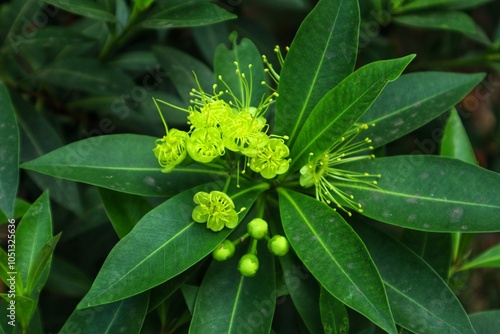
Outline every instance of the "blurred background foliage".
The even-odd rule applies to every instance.
[[[15,108],[21,136],[20,162],[28,161],[69,143],[92,136],[120,133],[132,133],[162,136],[164,130],[152,101],[152,96],[185,107],[189,102],[189,91],[194,85],[192,70],[202,77],[211,77],[214,52],[219,43],[229,44],[231,32],[236,31],[239,38],[248,37],[272,60],[275,45],[286,46],[290,44],[299,25],[317,1],[310,0],[187,0],[130,1],[126,0],[11,0],[0,3],[0,79],[7,86]],[[500,173],[500,74],[500,1],[483,0],[461,1],[360,0],[362,20],[357,67],[376,60],[395,58],[414,53],[418,54],[407,71],[488,72],[487,77],[458,107],[480,165]],[[60,329],[90,285],[105,258],[118,239],[108,219],[97,188],[23,170],[21,175],[15,217],[21,217],[29,205],[46,189],[50,190],[54,231],[63,232],[56,249],[50,274],[39,301],[41,318],[46,331],[55,333]],[[469,313],[500,307],[500,277],[498,269],[480,269],[455,275],[456,290]],[[447,114],[385,148],[387,153],[439,154],[439,145]],[[476,235],[471,248],[476,255],[498,243],[499,234]],[[165,107],[168,125],[183,127],[185,114]],[[160,199],[149,199],[144,203],[145,212],[159,203]],[[144,329],[155,328],[158,318],[149,316]],[[277,315],[292,312],[284,305],[277,309]],[[182,294],[173,297],[184,304]],[[2,242],[7,231],[1,230]],[[137,220],[145,213],[137,212]],[[277,325],[286,329],[289,324]]]

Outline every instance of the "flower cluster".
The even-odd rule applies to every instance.
[[[239,65],[235,61],[236,69],[235,73],[238,77],[242,93],[239,99],[220,75],[218,78],[224,88],[219,92],[217,84],[213,84],[213,94],[204,92],[197,80],[198,89],[194,89],[189,93],[192,97],[191,104],[187,109],[181,108],[160,100],[155,100],[155,103],[159,102],[184,111],[188,113],[187,122],[190,127],[188,132],[168,128],[161,114],[167,133],[163,138],[156,141],[156,146],[153,150],[164,173],[170,172],[183,161],[187,153],[194,161],[202,163],[209,163],[222,156],[228,151],[244,157],[244,172],[246,166],[268,180],[288,170],[290,161],[288,157],[290,153],[289,149],[285,143],[287,136],[268,135],[269,126],[264,116],[277,95],[276,91],[267,97],[263,97],[257,106],[251,106],[253,81],[252,77],[252,65],[248,65],[249,78],[240,71]]]
[[[259,268],[259,261],[257,255],[257,245],[258,241],[263,239],[267,241],[268,248],[271,253],[277,256],[283,256],[287,254],[289,250],[289,245],[288,241],[284,236],[276,235],[271,238],[268,234],[268,225],[266,221],[260,218],[255,218],[247,224],[247,233],[234,241],[224,240],[212,253],[214,259],[218,261],[224,261],[232,257],[235,252],[235,246],[242,242],[249,237],[252,239],[248,253],[242,256],[238,264],[238,269],[242,276],[249,277],[255,276]]]
[[[374,149],[369,145],[371,141],[368,137],[360,141],[355,140],[358,134],[363,130],[368,129],[369,125],[365,124],[356,124],[350,129],[343,136],[334,142],[330,149],[316,158],[311,152],[309,163],[301,168],[300,184],[304,187],[308,187],[315,186],[316,194],[316,199],[328,204],[334,204],[340,209],[344,211],[351,217],[351,213],[343,206],[345,206],[359,212],[363,211],[361,204],[355,200],[353,195],[347,193],[340,188],[344,182],[351,182],[376,187],[377,183],[376,179],[382,177],[379,175],[375,175],[340,169],[338,165],[359,160],[376,158],[373,154],[366,155],[361,153]]]

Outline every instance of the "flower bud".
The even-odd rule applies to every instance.
[[[260,239],[264,238],[268,231],[268,225],[266,221],[260,218],[254,218],[247,226],[248,232],[250,236],[256,239]]]
[[[251,277],[255,276],[257,272],[259,267],[259,263],[258,259],[255,255],[251,254],[245,254],[240,260],[239,262],[238,269],[240,271],[241,275],[247,277]]]
[[[275,235],[274,237],[269,240],[268,245],[269,250],[275,255],[278,256],[282,256],[286,255],[289,250],[289,243],[287,239],[283,236],[279,235]]]
[[[235,251],[235,247],[233,243],[229,240],[224,240],[212,253],[213,258],[218,261],[224,261],[230,258],[234,255]]]

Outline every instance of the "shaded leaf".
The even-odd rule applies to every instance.
[[[202,26],[211,24],[236,18],[236,16],[213,3],[208,3],[207,1],[193,0],[174,3],[175,2],[156,11],[141,23],[141,26],[145,28],[158,29],[188,27]]]
[[[432,268],[404,246],[386,235],[374,229],[357,223],[354,227],[357,233],[361,236],[372,256],[384,282],[395,321],[400,325],[413,332],[422,334],[431,333],[474,333],[466,312],[453,292]]]
[[[135,334],[140,333],[146,315],[149,297],[149,293],[142,293],[142,294],[109,304],[88,308],[82,310],[76,309],[68,319],[59,333],[64,334],[72,334],[77,332],[81,334],[91,334],[96,333],[111,334],[118,333]]]
[[[152,209],[152,205],[143,197],[114,191],[103,188],[99,188],[99,194],[107,214],[119,238],[122,238],[129,233],[138,221],[148,212]]]
[[[171,196],[181,191],[202,183],[220,179],[226,175],[226,171],[220,170],[207,169],[196,166],[178,167],[172,172],[167,174],[159,172],[161,169],[152,151],[156,138],[147,136],[128,134],[111,135],[91,137],[65,146],[36,159],[23,164],[22,168],[57,177],[90,184],[122,192],[144,196]]]
[[[280,74],[280,80],[278,88],[279,97],[276,102],[276,111],[275,132],[279,134],[287,134],[290,138],[288,145],[292,147],[302,125],[315,106],[323,96],[352,72],[356,61],[360,20],[358,2],[351,0],[333,1],[321,0],[301,24],[286,56],[285,63]]]
[[[62,9],[69,12],[80,15],[85,17],[102,21],[114,22],[116,19],[113,14],[107,11],[105,7],[101,5],[101,4],[91,0],[46,0],[44,1]]]
[[[367,123],[375,123],[376,126],[363,131],[363,136],[372,139],[372,146],[379,147],[419,128],[449,109],[458,102],[484,78],[484,73],[468,74],[437,72],[417,72],[403,75],[394,82],[388,84],[367,112],[361,117],[360,122]],[[428,147],[424,141],[417,146],[426,154],[432,154],[437,147]]]
[[[458,270],[465,270],[475,268],[496,267],[500,267],[500,245],[496,245],[481,254],[473,259],[463,264]]]
[[[344,169],[383,175],[378,181],[378,187],[369,187],[352,183],[337,183],[341,188],[352,194],[357,201],[363,205],[363,215],[387,223],[412,229],[435,232],[481,232],[500,231],[500,222],[494,218],[500,216],[500,198],[497,194],[500,187],[500,175],[477,166],[454,159],[435,156],[412,155],[380,158],[368,161],[350,163],[344,165]]]
[[[286,236],[297,255],[326,290],[343,303],[362,314],[389,333],[397,333],[387,299],[383,284],[378,272],[363,243],[352,229],[339,214],[325,204],[311,197],[280,188],[278,188],[282,221]]]
[[[471,144],[466,131],[462,124],[460,117],[456,109],[453,108],[448,119],[441,142],[441,156],[446,156],[459,159],[472,164],[478,164]]]
[[[9,219],[13,218],[15,201],[16,197],[19,180],[19,138],[18,129],[15,116],[15,111],[7,89],[4,83],[0,81],[0,126],[2,139],[0,141],[0,209]]]
[[[345,334],[349,333],[349,320],[347,312],[345,306],[341,302],[331,295],[328,291],[323,288],[320,295],[320,303],[321,317],[324,329],[325,334]]]
[[[0,224],[9,222],[8,221],[8,219],[18,219],[22,217],[29,208],[31,204],[22,199],[16,198],[15,201],[14,208],[14,212],[12,218],[7,218],[4,214],[4,213],[0,211]]]
[[[193,195],[199,191],[222,190],[222,184],[213,182],[183,192],[171,198],[145,215],[125,237],[118,242],[109,254],[89,292],[80,303],[78,308],[85,308],[116,301],[135,295],[158,285],[181,273],[199,261],[214,250],[229,234],[232,230],[226,228],[216,233],[207,229],[205,225],[193,222],[191,215],[194,208]],[[260,184],[254,185],[240,181],[241,188],[230,187],[229,193],[233,200],[238,211],[241,207],[250,208],[252,204],[260,193],[267,188],[267,184]],[[243,219],[248,209],[239,214],[239,219]]]
[[[350,75],[324,96],[313,109],[299,133],[296,141],[291,150],[292,160],[289,171],[291,172],[300,168],[307,163],[311,153],[318,156],[327,151],[335,141],[343,135],[368,109],[389,81],[395,81],[414,57],[414,54],[403,58],[374,62],[364,66]]]
[[[486,311],[475,313],[470,315],[470,319],[475,330],[477,334],[493,334],[497,332],[500,325],[500,310],[489,310],[491,311]]]
[[[468,15],[462,12],[456,11],[434,11],[430,12],[422,12],[413,14],[399,15],[393,17],[394,22],[412,27],[445,30],[449,30],[472,34],[476,34],[476,25],[473,19]]]

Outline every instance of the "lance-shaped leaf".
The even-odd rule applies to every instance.
[[[191,1],[173,2],[169,2],[169,4],[159,8],[155,11],[140,24],[143,28],[160,29],[179,27],[189,27],[202,26],[211,24],[236,18],[237,16],[206,0],[189,0]]]
[[[89,0],[46,0],[46,2],[55,6],[61,8],[66,11],[90,18],[102,21],[114,22],[116,19],[111,13],[106,10],[106,8],[99,3]]]
[[[276,102],[276,113],[275,132],[279,134],[287,134],[290,138],[290,146],[294,142],[303,123],[319,101],[325,94],[353,71],[357,54],[360,18],[358,1],[350,0],[331,1],[321,0],[301,24],[286,56],[286,60],[280,75],[280,80],[278,88],[279,97]]]
[[[108,256],[90,290],[80,303],[78,308],[85,308],[116,301],[135,295],[158,285],[181,273],[202,259],[220,244],[229,234],[233,230],[225,228],[217,233],[207,229],[205,224],[194,223],[191,216],[196,205],[193,201],[193,196],[200,191],[222,190],[223,184],[214,182],[190,189],[171,198],[145,215],[127,235],[117,243]],[[232,198],[237,211],[242,207],[250,208],[259,194],[267,188],[268,184],[254,184],[240,181],[241,188],[231,187],[228,192]],[[241,221],[248,209],[238,215]]]
[[[422,12],[413,14],[401,15],[393,17],[394,22],[404,25],[412,27],[455,31],[472,34],[476,34],[476,26],[474,20],[468,15],[459,11],[435,11],[431,12]]]
[[[405,68],[414,57],[414,54],[402,58],[371,63],[359,69],[350,75],[324,96],[313,109],[302,128],[292,149],[291,156],[290,173],[308,163],[309,154],[319,155],[327,151],[337,138],[339,138],[364,114],[379,95],[389,81],[396,80]]]
[[[272,255],[267,249],[266,243],[259,241],[258,248],[259,269],[255,277],[243,277],[237,269],[239,259],[247,250],[247,246],[239,245],[235,254],[231,259],[223,262],[213,261],[206,273],[197,294],[195,307],[189,333],[193,334],[246,333],[269,333],[270,331],[276,303],[276,297],[274,263]]]
[[[355,229],[365,243],[383,279],[395,320],[398,324],[415,333],[429,334],[450,333],[461,333],[466,334],[475,333],[466,313],[453,292],[435,271],[419,257],[404,246],[386,235],[374,229],[357,223]]]
[[[456,158],[472,164],[478,164],[472,146],[465,129],[460,119],[460,117],[456,109],[453,107],[445,127],[443,137],[441,141],[441,150],[440,154],[444,156]]]
[[[459,270],[465,270],[475,268],[496,267],[500,267],[500,245],[496,245],[478,256],[470,261],[467,262],[461,266]]]
[[[341,302],[331,295],[328,291],[323,288],[320,295],[320,303],[321,317],[324,329],[325,334],[344,334],[349,333],[349,321],[347,311],[345,307]]]
[[[491,310],[489,311],[479,312],[470,315],[470,319],[475,330],[477,334],[488,334],[495,333],[498,329],[500,325],[500,310]]]
[[[2,139],[0,141],[0,209],[8,219],[12,219],[14,212],[14,206],[19,179],[19,138],[18,129],[15,116],[14,108],[6,87],[0,80],[0,126]]]
[[[379,274],[364,244],[352,229],[339,214],[325,204],[311,197],[280,188],[279,193],[280,209],[284,231],[297,255],[326,290],[343,303],[362,314],[389,333],[397,333],[383,284]]]
[[[152,151],[155,146],[156,138],[147,136],[128,134],[113,135],[92,137],[65,146],[26,163],[22,164],[22,168],[57,177],[90,184],[122,192],[144,196],[171,196],[181,191],[200,184],[216,180],[225,176],[226,172],[222,170],[207,169],[202,167],[194,166],[183,167],[178,165],[173,172],[167,174],[159,172],[161,169]]]
[[[81,334],[101,333],[110,334],[116,333],[135,334],[140,333],[147,312],[148,304],[149,294],[148,292],[109,304],[103,305],[81,310],[77,309],[70,316],[59,333],[64,334],[80,333]]]
[[[227,89],[223,83],[219,81],[218,76],[220,75],[231,91],[240,102],[246,103],[250,102],[250,106],[257,107],[261,101],[263,96],[266,92],[266,87],[260,83],[266,80],[264,69],[260,53],[251,40],[244,37],[238,45],[236,42],[236,36],[232,35],[232,50],[228,49],[223,43],[216,48],[214,59],[215,74],[219,90],[223,91]],[[236,71],[238,69],[240,73],[245,75],[250,87],[245,87]],[[247,96],[249,88],[251,91],[251,96]],[[250,64],[253,68],[248,68]],[[234,62],[237,62],[237,68]],[[247,102],[246,99],[251,99]]]
[[[500,231],[500,223],[497,219],[500,215],[500,198],[497,193],[500,188],[500,175],[477,166],[454,159],[435,156],[411,155],[380,158],[370,161],[352,163],[344,165],[345,169],[374,174],[381,174],[377,187],[371,187],[354,183],[338,183],[342,188],[353,195],[355,199],[364,206],[362,214],[374,219],[390,224],[413,229],[438,232],[483,232]]]
[[[363,131],[363,136],[372,139],[372,146],[379,147],[423,126],[456,104],[484,78],[484,73],[468,74],[437,72],[417,72],[403,75],[394,82],[389,83],[367,112],[360,118],[360,122],[367,123],[375,123],[376,126]],[[425,154],[436,153],[424,151]],[[431,149],[426,146],[420,149]]]

